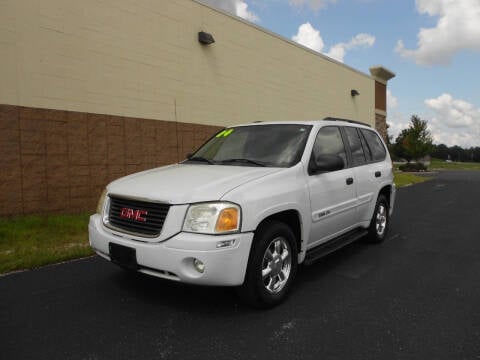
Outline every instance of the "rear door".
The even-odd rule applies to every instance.
[[[341,133],[340,128],[336,126],[327,126],[320,129],[317,135],[311,156],[326,155],[339,155],[344,161],[344,168],[340,170],[315,174],[309,174],[307,180],[309,189],[311,205],[311,215],[312,225],[309,242],[307,248],[313,247],[351,229],[357,223],[355,187],[353,181],[353,169],[348,168],[347,154]]]
[[[371,210],[375,203],[377,192],[379,187],[378,180],[382,173],[381,164],[373,159],[372,152],[360,128],[346,126],[344,129],[351,153],[354,177],[356,182],[355,191],[356,189],[358,221],[369,221],[372,215]]]
[[[371,186],[374,195],[370,203],[370,208],[366,205],[359,208],[360,221],[370,221],[375,205],[378,192],[382,188],[384,183],[388,180],[391,169],[388,162],[386,162],[387,151],[383,142],[377,133],[371,130],[366,129],[358,129],[361,135],[365,150],[367,155],[368,167],[365,175],[367,180],[368,186]]]

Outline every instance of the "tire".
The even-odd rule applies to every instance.
[[[255,235],[247,267],[244,284],[239,289],[239,294],[243,301],[252,306],[262,308],[268,308],[277,305],[286,299],[290,290],[297,271],[297,249],[295,237],[290,227],[282,222],[276,221],[268,221],[260,226]]]
[[[365,240],[370,243],[380,243],[384,241],[388,233],[390,220],[389,215],[389,204],[387,199],[384,195],[380,194],[378,198],[376,203],[375,208],[368,231],[368,235],[366,236]]]

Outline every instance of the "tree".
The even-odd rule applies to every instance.
[[[463,148],[457,145],[449,147],[444,144],[434,145],[431,154],[432,157],[443,160],[463,161],[474,162],[480,162],[480,147]]]
[[[394,147],[395,154],[396,156],[406,159],[409,163],[412,159],[416,161],[425,156],[430,154],[433,149],[433,140],[431,135],[427,128],[427,121],[421,119],[416,115],[412,115],[410,124],[408,128],[403,130],[397,137]]]
[[[404,159],[408,161],[406,162],[411,162],[412,158],[408,152],[406,150],[403,144],[408,134],[408,129],[405,129],[401,131],[401,132],[397,137],[394,144],[392,146],[392,151],[396,159]]]
[[[468,161],[467,157],[465,154],[465,150],[459,146],[458,145],[454,145],[454,146],[450,148],[452,159],[454,161],[460,162],[461,161]]]
[[[443,160],[450,160],[450,152],[448,147],[444,144],[440,144],[438,145],[433,145],[433,149],[431,155],[433,156],[432,157]]]
[[[478,162],[480,162],[480,147],[477,147],[473,148],[473,161]]]

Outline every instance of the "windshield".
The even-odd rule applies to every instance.
[[[186,161],[207,164],[224,165],[257,166],[278,167],[288,167],[292,166],[300,161],[307,140],[311,129],[310,125],[282,124],[277,124],[273,125],[260,125],[244,126],[224,129],[218,133],[213,137]]]

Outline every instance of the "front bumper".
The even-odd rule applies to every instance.
[[[89,237],[90,245],[98,255],[110,261],[109,248],[109,243],[114,243],[135,249],[139,272],[167,279],[196,284],[205,285],[238,286],[243,283],[248,262],[249,254],[253,238],[253,233],[242,233],[217,236],[187,233],[182,232],[163,242],[142,242],[131,238],[126,233],[122,236],[112,233],[109,229],[105,228],[99,215],[95,214],[90,217],[89,228]],[[204,273],[198,273],[193,264],[194,258],[204,262],[205,268]],[[217,243],[226,240],[235,240],[234,245],[224,248],[217,248]]]

